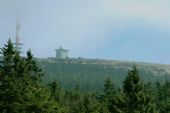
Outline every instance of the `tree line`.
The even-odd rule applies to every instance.
[[[109,77],[104,81],[103,90],[99,92],[82,92],[78,84],[71,90],[63,90],[60,85],[60,81],[54,81],[49,84],[44,84],[42,78],[44,74],[37,64],[33,57],[31,50],[28,51],[26,57],[21,57],[19,52],[13,47],[11,40],[8,40],[7,45],[6,43],[2,49],[1,47],[0,54],[2,55],[2,59],[0,62],[0,112],[3,113],[170,113],[170,82],[166,81],[161,85],[157,80],[154,84],[148,83],[144,83],[139,76],[139,72],[136,66],[134,66],[129,70],[127,75],[123,81],[121,88],[116,88],[114,84]]]
[[[131,63],[119,63],[111,65],[108,65],[108,62],[104,60],[102,61],[93,59],[89,60],[86,60],[87,63],[78,63],[82,60],[80,59],[48,59],[44,60],[37,60],[38,64],[45,74],[43,77],[43,80],[47,85],[57,79],[60,83],[62,88],[66,90],[68,90],[72,89],[78,84],[81,91],[98,92],[102,91],[104,82],[108,77],[115,82],[114,83],[114,84],[116,88],[118,87],[122,87],[122,83],[126,76],[128,72],[128,69],[134,65]],[[162,85],[165,81],[166,80],[170,80],[170,74],[163,67],[154,65],[156,64],[151,65],[147,65],[140,63],[142,64],[138,64],[138,70],[140,78],[142,79],[144,83],[150,82],[153,83],[158,80]],[[104,64],[99,64],[98,62],[102,62]],[[81,61],[84,62],[86,61]]]

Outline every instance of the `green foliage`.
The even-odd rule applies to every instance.
[[[51,63],[49,67],[55,71],[60,79],[55,80],[46,86],[42,80],[43,72],[39,67],[32,54],[30,49],[27,53],[27,55],[25,58],[20,56],[19,52],[15,50],[10,39],[1,50],[0,52],[3,58],[0,62],[0,109],[1,113],[170,113],[170,83],[168,80],[161,84],[158,80],[155,84],[150,83],[144,83],[141,79],[139,72],[135,66],[130,70],[128,71],[128,75],[124,79],[123,84],[118,90],[117,88],[110,77],[115,77],[115,70],[109,66],[107,67],[88,64],[86,66],[81,64],[66,64],[59,62],[59,64],[54,63],[54,64],[51,68]],[[116,71],[117,76],[120,76],[119,81],[123,78],[121,70]],[[62,81],[66,81],[73,88],[68,88],[69,87]],[[103,76],[108,77],[105,81],[101,82],[104,78]],[[68,87],[64,89],[61,86],[61,85]],[[74,80],[70,82],[67,78]],[[93,89],[96,85],[97,90]],[[57,65],[57,70],[54,67]],[[73,67],[68,67],[71,65]]]
[[[159,100],[155,101],[157,102],[157,106],[159,109],[160,113],[170,113],[170,82],[166,81],[165,82],[162,86],[157,87],[160,88],[156,90],[158,90],[157,93],[158,93],[157,98]]]
[[[56,80],[60,81],[62,89],[68,90],[72,89],[78,84],[79,84],[80,90],[86,92],[100,92],[103,90],[103,86],[104,82],[108,77],[113,81],[114,81],[114,87],[116,88],[120,88],[122,87],[122,83],[126,76],[128,72],[128,70],[131,66],[133,64],[129,63],[123,63],[115,61],[115,64],[112,65],[111,62],[107,61],[98,60],[94,59],[56,59],[48,58],[50,59],[46,59],[40,60],[42,59],[37,59],[38,62],[45,74],[43,77],[44,82],[47,84],[51,83],[55,80]],[[158,68],[153,65],[140,64],[142,65],[138,66],[138,70],[140,74],[140,78],[142,79],[144,83],[150,82],[155,83],[153,82],[158,81],[162,84],[166,79],[170,81],[170,74],[168,73],[163,69],[158,69],[164,67],[158,67]]]
[[[39,67],[34,59],[32,54],[30,49],[27,53],[27,56],[25,60],[27,64],[29,76],[33,79],[40,80],[41,78],[44,74],[43,72],[42,74],[42,71]]]
[[[152,109],[153,109],[152,107],[151,98],[146,90],[144,90],[144,85],[140,80],[139,74],[137,70],[136,66],[134,66],[133,69],[128,72],[128,76],[125,79],[123,83],[123,91],[125,98],[124,96],[125,102],[125,109],[126,107],[125,112],[128,113],[151,113]]]
[[[2,113],[32,113],[30,112],[37,113],[51,113],[55,112],[56,107],[53,101],[54,100],[50,100],[50,96],[51,94],[49,90],[43,84],[40,80],[40,76],[42,72],[40,71],[33,58],[30,51],[28,51],[27,58],[22,58],[19,54],[13,47],[11,40],[9,40],[5,46],[1,50],[1,52],[3,59],[1,62],[0,73],[1,71],[0,86],[0,111],[2,111]],[[32,78],[36,78],[37,79],[32,79]]]
[[[114,85],[110,79],[111,78],[107,78],[107,79],[104,84],[104,93],[103,97],[105,97],[103,99],[106,104],[108,110],[112,113],[113,109],[112,100],[114,99],[115,93]]]
[[[83,109],[84,113],[100,113],[100,108],[101,106],[97,99],[94,98],[93,95],[87,94],[85,94],[83,98]]]
[[[107,98],[111,98],[111,97],[114,93],[114,86],[110,79],[111,78],[107,78],[107,79],[104,84],[104,89],[105,97]]]

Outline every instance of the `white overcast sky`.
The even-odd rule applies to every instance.
[[[36,57],[54,57],[55,53],[54,49],[63,46],[70,50],[70,57],[77,57],[98,58],[122,60],[139,61],[162,63],[170,63],[170,0],[0,0],[0,46],[2,47],[9,37],[14,41],[15,39],[15,30],[17,18],[19,18],[21,26],[20,34],[21,40],[24,44],[23,48],[25,52],[30,47]]]

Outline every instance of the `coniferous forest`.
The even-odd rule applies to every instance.
[[[94,91],[88,90],[82,91],[78,83],[72,88],[63,88],[60,81],[56,80],[49,82],[45,83],[43,78],[46,73],[43,72],[35,60],[30,50],[28,50],[26,57],[21,57],[20,53],[14,49],[12,42],[9,40],[0,51],[2,58],[0,62],[0,112],[3,113],[170,113],[170,82],[167,80],[159,82],[160,81],[144,82],[140,75],[140,73],[137,66],[132,66],[128,71],[125,77],[120,85],[120,87],[116,87],[113,79],[108,78],[104,80],[102,84],[103,88]],[[91,80],[92,85],[93,80]]]

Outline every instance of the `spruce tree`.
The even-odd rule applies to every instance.
[[[64,97],[64,93],[61,88],[59,82],[55,80],[53,83],[49,84],[49,86],[51,94],[50,96],[51,100],[53,100],[57,106],[56,105],[57,112],[66,113],[68,112],[68,107],[66,102],[65,101],[66,99]]]
[[[112,101],[115,95],[115,92],[114,85],[109,77],[108,77],[104,84],[104,97],[103,95],[104,99],[103,99],[105,104],[106,104],[108,110],[112,113],[113,109]]]
[[[0,70],[1,74],[0,78],[1,76],[0,80],[3,80],[4,77],[10,76],[11,73],[13,73],[14,69],[13,70],[14,64],[14,57],[17,52],[15,50],[12,43],[11,39],[10,38],[7,42],[7,45],[6,43],[2,49],[1,47],[0,53],[2,56],[2,61],[0,63]]]
[[[25,58],[28,67],[28,71],[29,75],[32,79],[40,80],[40,78],[45,74],[43,73],[42,72],[42,71],[37,64],[37,63],[34,58],[32,53],[31,50],[29,50],[27,51],[27,55],[26,60]]]
[[[105,98],[109,99],[113,96],[114,92],[114,85],[109,77],[108,77],[104,84],[104,92]]]
[[[58,102],[61,102],[63,97],[63,93],[60,86],[58,81],[55,80],[54,82],[49,85],[51,91],[51,95],[54,100]]]
[[[151,112],[155,113],[154,108],[152,105],[150,96],[149,95],[145,90],[144,92],[144,85],[140,80],[139,73],[135,65],[128,73],[128,75],[125,79],[123,83],[123,90],[125,101],[124,100],[125,104],[125,113],[153,113]]]
[[[170,82],[169,82],[166,80],[165,82],[161,87],[159,91],[159,101],[157,105],[159,105],[157,107],[159,108],[160,112],[161,113],[170,113]]]
[[[100,110],[101,105],[100,104],[94,96],[93,98],[93,95],[87,93],[87,95],[86,93],[83,97],[83,110],[84,112],[82,113],[99,113],[101,109]]]
[[[10,38],[7,42],[7,44],[5,44],[3,48],[2,47],[0,53],[2,56],[2,61],[0,63],[0,85],[1,83],[0,88],[0,111],[5,112],[12,112],[10,107],[12,102],[16,100],[15,96],[16,92],[15,93],[14,95],[14,90],[12,89],[17,89],[14,84],[15,83],[14,80],[14,64],[15,66],[14,61],[14,59],[16,52],[14,49],[11,39]]]
[[[31,52],[28,52],[28,55],[26,59],[20,56],[19,54],[13,47],[11,40],[9,40],[1,50],[1,52],[3,59],[1,62],[0,67],[0,96],[0,111],[3,113],[54,113],[58,111],[59,111],[57,105],[50,97],[51,94],[49,89],[43,85],[42,81],[41,80],[42,71],[40,70],[32,56]]]

